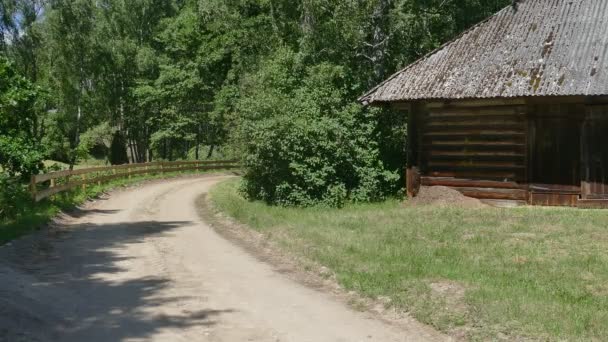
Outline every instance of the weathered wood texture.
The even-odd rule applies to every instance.
[[[608,106],[604,105],[587,106],[587,114],[582,131],[582,160],[583,164],[582,173],[582,198],[586,200],[597,199],[608,199]]]
[[[408,197],[412,198],[417,196],[419,192],[421,184],[421,176],[418,167],[408,167],[406,170],[406,185],[407,193]]]
[[[128,164],[115,166],[99,167],[83,169],[59,171],[46,174],[32,176],[30,184],[30,189],[33,199],[37,202],[59,193],[67,191],[80,186],[84,189],[90,184],[100,184],[114,179],[125,178],[129,178],[134,175],[157,174],[176,172],[202,170],[211,170],[236,169],[240,168],[239,162],[235,160],[225,160],[221,161],[194,161],[172,162],[160,162],[136,164]]]
[[[532,99],[523,101],[489,100],[482,102],[463,101],[430,103],[412,106],[412,110],[416,115],[416,151],[417,155],[416,164],[420,169],[422,186],[450,186],[468,196],[486,200],[525,202],[534,205],[557,206],[578,206],[579,199],[588,200],[608,200],[608,107],[605,100],[599,101],[581,97],[558,99]],[[408,160],[408,165],[415,164]],[[597,201],[592,204],[598,206]]]
[[[470,197],[493,200],[513,200],[522,201],[527,199],[526,189],[518,184],[526,179],[526,123],[524,107],[517,105],[503,105],[499,102],[493,105],[489,102],[484,106],[466,107],[460,106],[456,103],[451,105],[443,105],[432,104],[428,106],[428,112],[420,118],[420,131],[421,143],[420,160],[422,177],[422,184],[428,186],[439,185],[451,187]]]
[[[604,199],[589,199],[587,200],[583,199],[578,201],[578,208],[583,209],[608,209],[608,200]]]

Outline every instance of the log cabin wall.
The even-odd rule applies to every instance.
[[[408,190],[411,196],[416,193],[418,185],[451,187],[468,196],[492,202],[554,206],[574,206],[594,208],[608,208],[608,97],[570,97],[566,98],[551,98],[487,100],[446,102],[418,102],[399,107],[410,112],[408,143]]]
[[[524,204],[528,199],[526,181],[528,176],[527,171],[527,133],[528,127],[525,104],[513,101],[496,101],[459,102],[450,104],[428,103],[423,110],[418,111],[418,121],[420,157],[419,161],[423,186],[448,186],[456,189],[468,196],[490,201],[514,201]]]

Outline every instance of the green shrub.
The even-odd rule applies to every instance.
[[[325,63],[304,69],[298,65],[297,56],[289,51],[281,51],[272,62],[263,66],[260,73],[251,78],[251,84],[247,84],[249,92],[240,102],[239,110],[244,116],[242,139],[245,155],[245,169],[243,191],[249,198],[263,200],[269,203],[287,206],[310,206],[320,204],[340,207],[348,200],[360,202],[381,200],[395,193],[399,183],[397,172],[387,170],[381,160],[378,144],[375,138],[378,122],[376,113],[344,100],[346,91],[343,87],[345,74],[341,67]]]
[[[22,76],[18,74],[12,63],[0,55],[0,167],[11,176],[20,176],[25,179],[39,171],[43,166],[42,162],[43,154],[35,135],[35,124],[42,96],[41,91]]]
[[[29,194],[25,186],[23,186],[19,179],[10,176],[5,173],[0,173],[0,220],[11,219],[23,213],[26,207],[24,204],[28,203],[30,201]]]

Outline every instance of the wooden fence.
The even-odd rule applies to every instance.
[[[241,167],[237,160],[223,160],[221,161],[189,161],[167,162],[158,162],[135,164],[129,164],[113,166],[96,167],[83,169],[59,171],[45,174],[37,175],[31,177],[30,189],[33,199],[37,202],[56,194],[81,186],[84,190],[90,184],[100,184],[114,179],[125,178],[130,178],[136,175],[159,174],[174,172],[202,170],[220,170],[237,169]]]

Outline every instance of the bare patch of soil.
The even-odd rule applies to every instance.
[[[465,196],[458,191],[448,187],[440,186],[434,186],[430,187],[424,186],[420,190],[419,195],[406,202],[406,205],[415,207],[422,206],[450,207],[453,208],[484,208],[489,206],[477,199]]]

